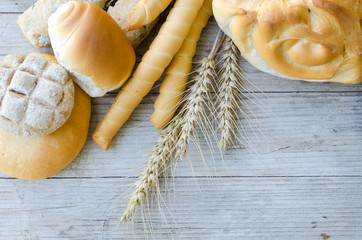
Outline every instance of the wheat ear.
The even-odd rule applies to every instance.
[[[139,179],[135,184],[135,188],[132,192],[126,207],[120,220],[122,222],[128,222],[133,216],[138,205],[142,208],[144,201],[148,196],[150,191],[159,187],[159,176],[184,156],[186,152],[190,138],[195,130],[196,125],[205,119],[205,103],[211,102],[210,95],[213,88],[212,85],[216,75],[214,59],[225,37],[224,34],[220,41],[220,31],[210,55],[203,59],[200,66],[197,70],[198,74],[193,78],[194,84],[189,90],[189,94],[185,97],[183,106],[179,113],[175,116],[166,128],[160,132],[160,136],[156,145],[152,148],[150,157],[140,175]]]
[[[141,173],[139,179],[135,184],[135,188],[131,195],[126,208],[124,211],[120,221],[125,222],[129,221],[133,216],[138,205],[142,207],[143,203],[147,196],[148,192],[155,188],[157,189],[159,185],[159,177],[167,168],[167,162],[172,156],[173,149],[180,131],[180,123],[181,119],[179,117],[175,117],[173,121],[163,130],[160,133],[159,139],[157,144],[152,148],[151,152],[150,157],[145,167]]]
[[[238,50],[236,46],[233,42],[231,38],[226,37],[224,47],[224,54],[222,58],[222,72],[220,80],[219,95],[218,115],[219,119],[219,126],[221,133],[219,143],[220,147],[225,149],[232,145],[235,137],[235,129],[237,129],[237,113],[239,108],[239,104],[241,99],[238,95],[242,85],[245,80],[242,70],[239,65],[239,57]]]
[[[194,82],[184,100],[184,104],[181,110],[182,118],[182,124],[175,154],[175,159],[182,158],[186,154],[189,142],[198,125],[205,134],[209,120],[208,121],[206,110],[213,110],[209,103],[212,103],[211,94],[214,89],[213,86],[217,77],[215,69],[215,63],[214,59],[221,45],[225,38],[223,34],[220,40],[221,32],[219,32],[217,39],[211,52],[208,56],[202,59],[199,67],[195,71],[197,74],[193,77],[191,81]]]

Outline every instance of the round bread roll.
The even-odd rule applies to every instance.
[[[360,1],[350,0],[314,0],[306,1],[302,0],[288,1],[258,0],[213,0],[213,7],[214,15],[220,27],[236,44],[244,58],[257,68],[265,72],[282,77],[294,79],[302,79],[310,81],[328,81],[346,83],[357,83],[362,81],[362,44],[361,29],[362,9]]]
[[[28,180],[33,180],[46,178],[55,174],[64,168],[75,158],[82,148],[86,140],[88,132],[91,109],[90,97],[75,84],[75,98],[73,111],[64,125],[51,134],[38,137],[30,137],[15,135],[5,130],[0,128],[0,171],[12,177]]]
[[[68,118],[73,108],[74,100],[74,89],[73,82],[64,68],[56,62],[52,60],[44,54],[36,53],[26,54],[11,54],[4,57],[0,63],[0,127],[18,135],[29,136],[38,136],[47,135],[53,132],[64,124]]]
[[[85,91],[92,97],[97,97],[102,96],[108,91],[116,89],[123,85],[130,75],[135,63],[135,54],[132,46],[121,29],[113,19],[104,11],[100,7],[88,2],[81,2],[71,1],[60,6],[55,13],[51,15],[48,22],[50,39],[56,57],[59,63],[65,67],[73,76],[74,81]]]

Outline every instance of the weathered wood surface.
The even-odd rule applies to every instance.
[[[216,179],[196,178],[179,178],[168,182],[173,192],[163,190],[161,193],[167,205],[160,203],[161,212],[157,205],[149,214],[145,214],[143,223],[140,213],[133,225],[119,225],[118,219],[124,200],[120,194],[127,190],[127,185],[132,183],[134,179],[111,178],[73,179],[50,179],[33,182],[7,179],[0,181],[1,202],[12,201],[8,203],[0,205],[0,229],[3,239],[144,239],[182,239],[251,239],[256,240],[265,239],[270,240],[297,239],[322,240],[321,234],[329,235],[333,239],[360,240],[362,235],[362,221],[361,192],[362,178],[336,177],[331,178],[307,177],[249,177],[225,177]]]
[[[211,154],[201,137],[200,141],[204,150],[205,164],[196,149],[192,146],[186,159],[178,163],[176,170],[170,174],[166,187],[161,189],[160,207],[156,201],[152,206],[153,210],[142,215],[138,211],[133,225],[117,224],[130,189],[145,161],[149,150],[155,142],[158,131],[148,122],[158,90],[156,86],[117,135],[110,150],[105,153],[91,141],[91,134],[113,101],[115,93],[111,93],[102,98],[93,99],[91,125],[88,139],[81,153],[66,169],[49,179],[32,182],[14,179],[0,173],[0,239],[209,239],[274,239],[279,240],[302,239],[310,240],[335,239],[362,240],[362,85],[344,85],[332,83],[312,83],[301,81],[289,81],[261,73],[247,63],[241,62],[249,80],[253,83],[246,86],[255,93],[245,93],[245,100],[249,106],[247,117],[240,115],[240,120],[248,139],[226,152],[223,159],[218,151]],[[26,41],[16,23],[18,15],[33,3],[28,0],[5,0],[0,2],[0,56],[17,52],[24,53],[38,51],[51,52],[50,48],[36,50]],[[213,18],[203,34],[195,61],[207,54],[217,33],[217,26]],[[142,54],[151,40],[152,35],[138,52]]]

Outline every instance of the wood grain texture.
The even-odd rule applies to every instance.
[[[12,202],[4,203],[0,206],[0,234],[5,239],[147,239],[186,239],[276,239],[299,239],[322,240],[321,233],[331,236],[331,239],[340,239],[359,240],[362,233],[362,195],[361,191],[362,178],[316,178],[312,177],[294,178],[248,178],[232,177],[215,179],[195,178],[178,178],[168,181],[171,189],[162,189],[161,193],[168,208],[167,210],[164,203],[160,204],[161,210],[156,204],[149,214],[144,214],[144,222],[139,214],[133,225],[119,224],[120,208],[124,202],[122,194],[127,191],[127,186],[134,180],[121,178],[109,179],[50,179],[33,182],[26,182],[18,180],[0,180],[0,200],[12,199]]]
[[[206,176],[214,173],[218,176],[330,176],[338,175],[349,176],[362,176],[361,145],[362,137],[362,120],[361,116],[362,108],[362,93],[318,93],[318,97],[313,93],[269,93],[261,100],[265,105],[261,109],[246,98],[246,103],[251,106],[254,116],[250,113],[249,121],[240,115],[240,121],[247,133],[242,136],[249,136],[251,144],[244,142],[246,146],[253,149],[242,149],[243,143],[226,152],[224,161],[220,161],[219,153],[215,152],[213,158],[203,138],[199,139],[204,150],[204,157],[211,160],[207,163],[211,171],[205,171],[203,162],[195,148],[178,166],[178,175],[190,176],[190,161],[192,164],[193,174],[197,176]],[[131,176],[137,176],[139,171],[147,157],[148,151],[156,141],[158,130],[148,121],[156,95],[152,94],[147,97],[114,139],[111,149],[103,152],[89,137],[83,150],[75,161],[64,171],[56,175],[56,177]],[[90,135],[111,104],[114,98],[98,98],[93,100]]]
[[[238,114],[243,131],[240,137],[248,137],[224,154],[223,158],[217,150],[211,154],[201,135],[199,139],[204,151],[205,163],[196,148],[191,146],[188,156],[179,162],[175,170],[170,172],[167,184],[162,184],[161,192],[162,200],[151,204],[152,210],[143,214],[138,210],[133,225],[119,224],[118,219],[127,200],[128,194],[147,158],[149,150],[155,142],[158,132],[148,120],[153,108],[153,104],[158,92],[158,83],[137,109],[115,138],[111,149],[105,153],[91,139],[92,132],[112,103],[117,91],[112,92],[101,98],[92,98],[92,115],[89,135],[84,148],[79,155],[66,169],[49,179],[32,182],[14,179],[0,173],[0,239],[183,239],[321,240],[328,239],[362,240],[362,85],[347,85],[285,80],[260,72],[243,60],[241,64],[250,82],[246,87],[255,93],[244,93],[246,115]],[[2,0],[0,4],[0,57],[11,53],[52,52],[51,48],[35,49],[26,41],[16,23],[17,16],[36,0]],[[212,18],[199,41],[195,62],[208,54],[217,33],[217,24]],[[147,49],[161,24],[160,23],[137,51],[138,60]]]
[[[34,3],[36,2],[36,0],[32,1],[26,0],[3,0],[1,1],[0,2],[0,13],[6,13],[4,14],[11,13],[21,13],[23,12]]]

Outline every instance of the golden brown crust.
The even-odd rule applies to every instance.
[[[214,14],[219,25],[235,42],[244,57],[256,67],[263,71],[279,76],[297,79],[303,79],[311,81],[331,81],[345,83],[356,83],[361,81],[362,69],[362,46],[360,21],[361,17],[360,7],[360,1],[351,0],[345,1],[336,0],[284,1],[258,0],[254,1],[238,0],[214,0]]]
[[[180,49],[174,57],[164,73],[165,75],[159,90],[159,94],[154,104],[154,108],[155,110],[150,117],[150,121],[156,128],[160,129],[167,125],[174,115],[179,105],[187,85],[188,78],[192,68],[192,59],[195,55],[197,44],[203,29],[206,25],[212,13],[212,0],[204,0],[203,5],[198,14],[191,28]]]
[[[63,126],[51,134],[39,137],[27,137],[15,135],[0,128],[0,170],[7,175],[21,179],[32,180],[40,179],[49,177],[57,173],[69,164],[78,154],[86,141],[89,126],[90,114],[90,97],[75,84],[75,97],[74,108],[69,118]]]
[[[69,71],[75,75],[75,80],[89,95],[94,97],[103,95],[108,91],[118,88],[123,85],[128,78],[133,68],[135,61],[135,54],[132,46],[121,29],[117,24],[107,13],[97,6],[91,3],[71,1],[61,6],[49,19],[49,34],[55,55],[60,63]]]

